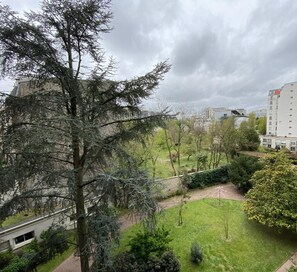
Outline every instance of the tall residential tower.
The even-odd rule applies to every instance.
[[[297,151],[297,86],[297,82],[293,82],[284,85],[281,89],[270,90],[268,95],[267,112],[267,135],[261,137],[261,141],[262,145],[266,147],[277,148],[283,148],[285,147],[292,151]]]

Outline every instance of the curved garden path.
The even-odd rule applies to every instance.
[[[238,200],[244,200],[244,195],[240,194],[234,185],[230,183],[214,186],[203,189],[197,189],[189,191],[187,194],[189,197],[187,201],[193,201],[205,198],[218,198]],[[72,255],[58,266],[53,272],[80,272],[80,263],[79,258]],[[170,208],[179,204],[182,196],[174,196],[159,202],[160,206],[165,209]],[[126,215],[120,218],[121,226],[121,230],[125,230],[137,222],[137,220],[129,215]],[[285,272],[292,264],[292,259],[297,261],[297,251],[294,255],[275,272]]]

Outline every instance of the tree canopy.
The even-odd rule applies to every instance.
[[[1,152],[3,156],[3,164],[0,171],[0,188],[1,192],[0,217],[3,218],[27,207],[37,210],[50,211],[58,206],[73,209],[77,222],[77,240],[81,261],[81,269],[85,272],[90,270],[89,259],[92,255],[94,269],[102,272],[109,263],[109,248],[111,241],[116,241],[119,227],[116,214],[110,204],[123,188],[128,188],[129,207],[139,211],[146,216],[151,215],[156,209],[156,205],[151,196],[150,181],[143,172],[139,170],[133,160],[122,147],[123,143],[133,139],[140,139],[142,134],[148,133],[157,125],[162,123],[165,112],[143,117],[141,109],[141,101],[151,95],[169,70],[170,66],[165,62],[157,64],[153,70],[144,75],[129,80],[115,81],[111,77],[115,69],[113,60],[106,61],[100,45],[101,36],[111,30],[110,23],[112,16],[109,0],[44,0],[38,12],[28,11],[23,18],[6,6],[0,6],[0,56],[2,76],[16,78],[29,77],[29,82],[16,86],[15,95],[1,94]],[[92,212],[87,212],[87,207],[92,207]]]
[[[268,155],[263,159],[264,167],[263,169],[255,172],[251,180],[253,187],[246,195],[246,201],[244,207],[249,219],[253,219],[267,226],[293,230],[297,231],[297,173],[295,168],[291,163],[286,153],[282,151],[272,155]]]
[[[230,181],[237,186],[237,187],[241,192],[245,193],[252,188],[252,185],[250,181],[252,176],[256,171],[261,170],[262,166],[262,165],[258,158],[249,156],[240,155],[240,156],[234,158],[231,162],[228,168],[228,173]]]

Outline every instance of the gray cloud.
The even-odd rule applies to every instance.
[[[297,80],[297,36],[293,34],[297,31],[297,2],[293,0],[244,0],[240,1],[222,0],[178,0],[174,1],[160,0],[141,1],[137,0],[114,0],[112,8],[115,16],[112,23],[114,30],[103,37],[102,43],[107,55],[114,55],[118,62],[118,72],[117,77],[121,78],[137,76],[148,71],[158,62],[168,59],[172,65],[172,69],[165,78],[153,99],[144,103],[148,106],[153,106],[163,100],[173,104],[186,103],[198,109],[209,106],[244,107],[248,109],[259,107],[265,107],[268,90],[280,87],[285,83]],[[36,5],[35,1],[24,0],[22,1],[13,1],[14,9],[19,4],[21,9],[29,5],[33,10]]]

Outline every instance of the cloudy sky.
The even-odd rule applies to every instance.
[[[114,14],[112,25],[114,30],[103,37],[102,42],[107,54],[115,57],[118,63],[117,78],[130,78],[147,72],[158,62],[166,60],[172,65],[172,69],[167,75],[152,100],[145,102],[146,107],[154,107],[158,104],[183,105],[197,110],[207,107],[216,107],[245,108],[250,111],[254,109],[265,108],[268,90],[282,87],[287,82],[297,81],[297,0],[291,0],[117,0],[113,0],[112,10]],[[2,0],[2,4],[9,4],[14,10],[35,9],[39,6],[38,1],[28,0]],[[0,83],[0,90],[10,89],[11,81],[2,81]]]

